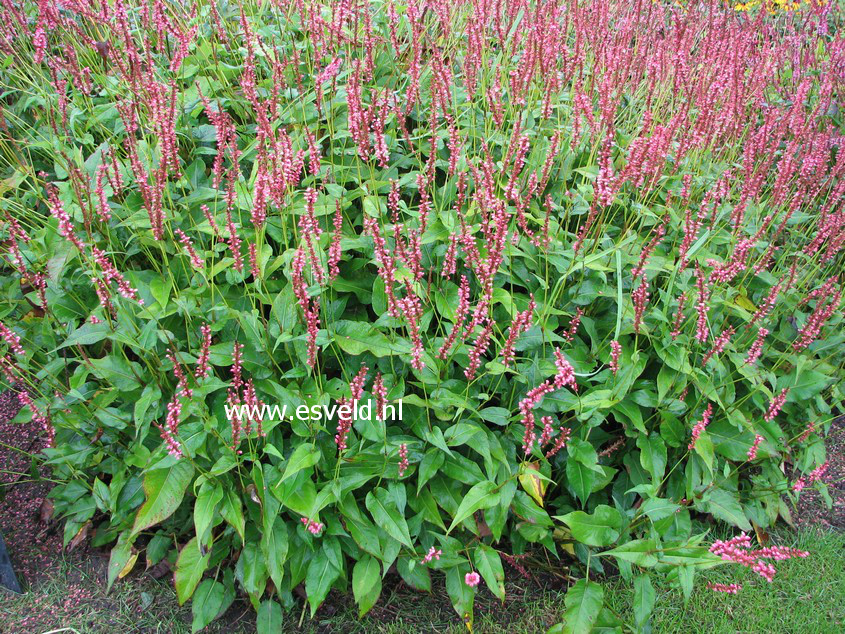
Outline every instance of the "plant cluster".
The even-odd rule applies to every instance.
[[[622,627],[591,577],[608,563],[636,582],[636,626],[645,626],[655,597],[648,572],[664,572],[689,595],[697,569],[733,561],[772,581],[773,561],[806,553],[752,543],[747,534],[790,518],[792,503],[806,486],[825,491],[824,434],[842,401],[845,156],[839,107],[845,54],[836,5],[806,4],[795,12],[738,11],[719,2],[425,0],[41,1],[3,1],[0,28],[3,250],[0,371],[25,406],[20,422],[44,427],[43,459],[58,483],[51,495],[69,541],[85,536],[110,550],[109,585],[139,565],[171,561],[180,602],[194,597],[195,629],[208,625],[242,591],[250,597],[263,628],[280,620],[303,584],[312,615],[333,588],[352,591],[362,615],[376,603],[389,569],[419,591],[431,588],[431,570],[440,571],[458,614],[471,626],[473,599],[481,583],[504,601],[504,578],[531,550],[583,561],[588,575],[568,590],[565,632]],[[329,419],[267,419],[265,406],[328,407]],[[697,520],[709,515],[745,532],[710,545]],[[350,415],[349,405],[372,404],[366,419]],[[401,399],[402,420],[383,413]]]

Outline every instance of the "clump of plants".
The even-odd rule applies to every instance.
[[[836,5],[807,4],[795,12],[737,11],[723,3],[417,1],[165,2],[4,2],[0,24],[3,251],[0,369],[25,406],[19,422],[44,427],[43,459],[58,483],[50,495],[69,541],[82,534],[111,549],[108,584],[136,569],[169,560],[180,602],[194,597],[194,629],[202,629],[245,592],[269,632],[303,587],[312,616],[333,588],[352,592],[363,616],[377,601],[388,570],[423,592],[443,579],[458,614],[471,626],[474,596],[483,586],[505,601],[505,578],[526,552],[544,550],[563,567],[580,560],[586,576],[569,589],[563,632],[622,627],[594,579],[606,563],[636,584],[636,626],[645,627],[655,598],[649,574],[664,573],[690,595],[697,569],[733,561],[772,581],[775,560],[807,553],[753,542],[748,535],[789,517],[802,488],[825,490],[824,434],[842,402],[845,159],[839,106],[845,50]],[[712,517],[744,531],[733,539],[711,543],[697,521]]]

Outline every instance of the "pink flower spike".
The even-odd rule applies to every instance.
[[[313,535],[317,536],[324,529],[324,524],[311,520],[307,518],[303,517],[301,521],[308,531]]]
[[[760,328],[758,331],[757,337],[752,345],[749,349],[747,356],[745,360],[745,364],[752,365],[758,360],[762,352],[762,348],[765,338],[769,334],[769,330],[765,328]]]
[[[0,321],[0,334],[16,355],[24,356],[25,352],[22,346],[20,337]]]
[[[688,450],[694,450],[696,442],[709,423],[712,415],[712,404],[709,404],[702,415],[702,419],[693,427],[691,441],[688,446]]]
[[[399,450],[399,455],[400,459],[398,467],[398,471],[399,479],[403,477],[409,465],[407,454],[407,444],[402,443]]]
[[[771,402],[768,410],[764,418],[767,422],[771,422],[778,414],[784,405],[789,389],[785,387],[780,393],[780,394],[773,398]]]
[[[610,368],[614,376],[616,375],[619,369],[619,360],[622,350],[621,346],[618,341],[613,340],[610,344],[611,348],[611,355]]]
[[[742,585],[734,583],[730,584],[714,583],[708,583],[707,588],[711,590],[716,592],[720,592],[728,594],[736,594],[742,589]]]
[[[205,324],[201,327],[202,341],[202,345],[195,369],[195,379],[199,381],[202,378],[209,376],[210,372],[209,357],[211,342],[211,330],[209,325]]]
[[[546,458],[549,459],[554,456],[557,452],[566,447],[566,445],[571,435],[571,429],[561,426],[560,429],[560,433],[552,449],[546,453]]]
[[[423,565],[433,560],[439,560],[442,554],[442,550],[436,549],[433,545],[421,562]]]
[[[175,232],[179,238],[180,243],[182,244],[188,254],[193,267],[201,272],[204,268],[204,263],[202,259],[195,250],[189,237],[180,229],[176,229]]]
[[[471,587],[475,587],[479,584],[480,580],[480,575],[475,571],[465,574],[465,583]]]
[[[747,453],[747,457],[749,461],[753,461],[756,457],[759,446],[763,440],[763,436],[757,434],[752,445]]]
[[[554,380],[554,388],[559,389],[564,386],[568,386],[576,393],[578,388],[573,367],[564,356],[559,349],[555,349],[555,364],[558,370]]]

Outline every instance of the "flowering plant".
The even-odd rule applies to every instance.
[[[504,598],[504,564],[533,548],[571,554],[595,570],[609,559],[637,583],[640,626],[649,618],[650,570],[665,572],[689,594],[697,568],[734,560],[772,579],[771,559],[796,553],[752,548],[748,537],[708,547],[697,519],[710,515],[747,532],[790,517],[790,504],[805,486],[824,488],[824,432],[842,403],[845,152],[837,103],[845,45],[829,6],[809,5],[796,14],[738,13],[716,1],[683,8],[648,2],[338,1],[206,2],[42,0],[36,4],[2,3],[2,209],[5,227],[0,369],[25,406],[20,421],[45,427],[44,459],[59,483],[51,494],[69,540],[89,529],[95,546],[110,546],[109,585],[139,564],[171,561],[180,602],[194,596],[195,629],[201,629],[245,591],[265,624],[277,620],[302,583],[313,615],[332,588],[351,589],[363,615],[379,598],[382,576],[393,569],[413,588],[429,590],[431,569],[442,572],[456,610],[470,625],[476,585]],[[376,413],[402,398],[404,419],[336,417],[319,421],[227,417],[230,406],[347,404],[371,399]],[[601,586],[584,578],[569,590],[567,626],[572,632],[619,624],[602,604]]]

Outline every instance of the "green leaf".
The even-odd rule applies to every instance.
[[[138,377],[144,374],[139,364],[134,362],[129,362],[125,358],[116,356],[116,353],[108,356],[96,359],[91,359],[89,363],[92,367],[96,376],[105,381],[107,381],[118,390],[125,392],[131,391],[140,388],[141,384]]]
[[[381,218],[380,202],[378,196],[367,195],[362,198],[362,205],[364,213],[374,218]]]
[[[316,464],[320,458],[320,452],[313,444],[300,444],[294,451],[287,462],[284,473],[279,482],[280,484],[300,471]]]
[[[265,561],[260,551],[260,545],[256,542],[249,540],[245,543],[238,560],[236,570],[244,589],[249,595],[254,607],[258,607],[258,601],[265,590],[268,574]]]
[[[384,488],[379,488],[368,493],[365,500],[365,505],[370,512],[377,525],[383,529],[392,537],[409,548],[413,549],[407,524],[403,515],[399,513],[392,498]]]
[[[353,570],[352,583],[353,594],[359,609],[359,618],[367,613],[376,603],[380,595],[382,587],[381,573],[379,562],[372,556],[366,555],[356,563]]]
[[[483,409],[478,412],[482,419],[488,422],[501,426],[507,425],[512,414],[510,410],[500,407],[489,407]]]
[[[473,617],[473,608],[475,596],[475,590],[465,583],[465,573],[468,569],[464,566],[454,566],[446,571],[446,588],[454,609],[466,625],[471,628]]]
[[[277,589],[282,587],[282,583],[284,576],[284,565],[287,558],[289,547],[289,540],[288,529],[286,524],[282,517],[277,516],[274,521],[271,530],[265,530],[262,536],[261,545],[262,552],[266,560],[266,564],[271,578]]]
[[[562,516],[556,516],[569,527],[573,537],[578,541],[591,546],[600,547],[609,545],[618,539],[623,521],[621,514],[614,508],[606,505],[598,505],[593,514],[588,514],[582,511],[575,511]]]
[[[639,508],[639,513],[647,515],[654,523],[675,513],[681,506],[665,498],[652,497],[647,499],[645,503]]]
[[[397,561],[397,569],[403,581],[413,588],[419,591],[431,592],[431,580],[428,568],[415,559],[407,557],[400,557]]]
[[[194,518],[195,532],[197,536],[204,544],[208,543],[205,538],[206,534],[212,523],[215,510],[223,497],[223,488],[219,483],[206,481],[201,486],[194,505]]]
[[[643,434],[639,435],[637,439],[637,446],[640,450],[640,461],[642,466],[651,474],[653,483],[658,484],[662,479],[665,470],[667,459],[667,450],[664,442],[658,433],[652,433],[650,437]]]
[[[706,511],[712,514],[713,516],[737,527],[744,531],[750,531],[752,528],[739,502],[737,493],[730,492],[724,489],[712,489],[706,499]]]
[[[149,471],[144,475],[143,488],[146,495],[146,500],[137,513],[132,531],[133,537],[148,528],[161,522],[167,518],[178,508],[193,477],[194,469],[190,462],[186,460],[178,460],[169,467]]]
[[[68,337],[56,350],[75,345],[88,345],[99,342],[108,336],[110,329],[108,323],[104,322],[97,324],[93,324],[87,321],[84,324],[71,333]]]
[[[574,494],[576,495],[583,505],[585,505],[592,491],[592,488],[596,478],[596,472],[574,459],[570,459],[566,461],[566,474],[568,482]]]
[[[646,574],[635,577],[634,581],[634,595],[633,608],[636,625],[640,628],[643,628],[653,611],[656,595],[649,575]]]
[[[499,501],[499,496],[496,490],[496,483],[488,481],[482,481],[473,486],[466,494],[463,498],[447,531],[449,533],[459,524],[465,519],[480,509],[486,509],[495,505]]]
[[[278,634],[284,631],[282,627],[283,621],[283,612],[280,604],[271,598],[262,602],[258,610],[256,620],[256,630],[257,634]]]
[[[705,430],[696,441],[694,448],[694,450],[703,460],[708,467],[708,468],[712,470],[714,457],[714,447],[709,433]]]
[[[730,460],[739,461],[745,461],[747,458],[747,452],[754,439],[754,434],[749,431],[739,429],[726,420],[714,420],[706,429],[706,433],[710,436],[714,448],[716,452]]]
[[[171,290],[171,283],[169,278],[159,277],[155,277],[149,281],[149,290],[158,303],[162,308],[166,308]]]
[[[174,583],[179,604],[182,605],[192,596],[206,569],[210,558],[210,550],[202,554],[197,538],[193,537],[181,550],[178,557],[174,574]]]
[[[568,589],[565,599],[566,609],[564,615],[565,620],[562,632],[566,634],[589,634],[596,622],[603,605],[603,587],[599,584],[584,579],[580,579]]]
[[[132,540],[125,530],[118,538],[116,545],[111,549],[107,573],[107,591],[109,591],[121,572],[127,564],[132,556]]]
[[[153,416],[152,412],[148,418],[147,415],[152,404],[160,400],[161,396],[161,391],[157,386],[150,384],[145,387],[140,398],[134,403],[134,418],[136,425],[141,425],[150,422]]]
[[[419,467],[417,478],[418,482],[417,491],[419,493],[424,485],[438,472],[445,462],[445,456],[443,452],[433,448],[429,448],[422,460]]]
[[[328,555],[327,550],[324,546],[316,552],[309,565],[306,575],[306,590],[312,618],[325,599],[333,584],[340,574],[340,570],[335,566],[332,560]]]
[[[224,491],[222,504],[220,508],[221,515],[236,531],[240,537],[242,543],[244,542],[245,530],[245,519],[243,513],[242,502],[240,497],[234,489],[229,488]]]
[[[652,539],[638,539],[623,544],[611,550],[605,551],[601,553],[602,556],[611,555],[619,559],[630,562],[643,567],[650,567],[654,566],[659,562],[656,553],[657,547],[656,542]]]
[[[332,325],[333,340],[346,354],[356,356],[368,351],[377,357],[382,357],[411,353],[411,346],[406,342],[393,342],[379,330],[372,326],[369,322],[340,320]]]
[[[192,633],[195,633],[209,625],[218,615],[221,611],[223,607],[226,593],[223,584],[215,580],[209,578],[203,580],[195,591],[192,606],[193,619],[192,624]]]
[[[485,581],[490,591],[502,601],[505,601],[504,573],[500,557],[498,552],[486,544],[480,544],[473,550],[473,555],[475,566]]]

